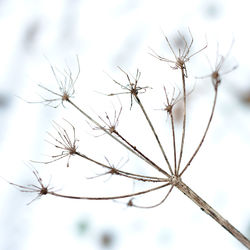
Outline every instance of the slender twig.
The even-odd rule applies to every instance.
[[[141,175],[129,172],[118,170],[117,168],[111,167],[98,161],[94,160],[94,159],[87,156],[86,155],[79,152],[76,152],[76,156],[77,155],[83,158],[107,169],[114,172],[110,172],[112,173],[126,177],[142,181],[155,182],[164,182],[168,181],[168,178],[162,178],[150,176]]]
[[[115,129],[114,133],[122,140],[132,148],[140,155],[144,158],[149,162],[150,162],[152,166],[153,166],[160,172],[169,177],[170,177],[169,173],[164,170],[161,168],[155,163],[144,154],[135,146],[134,146],[127,140],[117,131]]]
[[[185,171],[186,171],[189,166],[200,149],[204,141],[206,136],[211,123],[212,119],[213,118],[216,104],[217,96],[218,92],[216,88],[214,96],[213,104],[210,116],[204,133],[200,142],[195,151],[188,162],[183,169],[179,175],[180,176],[182,176]]]
[[[117,127],[119,119],[121,112],[121,108],[117,117],[116,113],[115,111],[114,120],[112,123],[107,113],[105,113],[106,115],[106,121],[101,117],[99,115],[100,120],[104,123],[106,127],[102,127],[102,129],[104,128],[107,130],[112,134],[112,133],[116,135],[132,149],[135,151],[149,162],[160,172],[162,173],[166,176],[170,177],[170,176],[166,171],[161,168],[138,149],[139,148],[135,146],[130,142],[122,135],[118,132]],[[95,129],[100,129],[100,127],[95,127],[97,128],[92,128]]]
[[[68,100],[69,103],[81,113],[93,123],[116,141],[122,145],[124,147],[137,156],[155,168],[160,172],[165,174],[166,176],[170,176],[167,172],[162,169],[155,164],[148,160],[148,158],[145,158],[140,154],[132,148],[124,143],[124,142],[120,140],[111,133],[110,132],[110,131],[106,129],[102,126],[95,120],[84,111],[78,107],[75,103],[70,100]]]
[[[114,200],[121,199],[138,196],[144,194],[152,192],[160,189],[165,187],[169,185],[169,183],[165,184],[152,188],[138,192],[123,195],[113,196],[101,197],[97,197],[79,196],[69,195],[61,194],[51,191],[52,192],[48,192],[48,194],[59,197],[64,198],[74,199],[89,200]]]
[[[176,146],[175,128],[174,121],[173,108],[175,104],[179,101],[178,99],[180,92],[179,93],[175,99],[174,95],[175,97],[175,88],[173,89],[173,93],[170,101],[166,89],[165,85],[164,87],[163,87],[167,103],[166,102],[164,109],[162,110],[167,111],[167,112],[170,117],[171,122],[172,138],[173,145],[174,159],[174,174],[177,175],[177,163]]]
[[[186,88],[185,77],[185,73],[184,68],[181,68],[182,79],[183,93],[183,119],[182,136],[180,150],[178,163],[177,168],[177,174],[179,173],[182,157],[183,153],[185,137],[186,127]]]
[[[154,208],[161,205],[162,203],[166,201],[167,197],[168,198],[174,187],[173,184],[170,189],[165,196],[161,201],[153,205],[149,206],[143,206],[137,205],[132,202],[132,199],[130,202],[130,206],[132,206],[138,208],[143,208],[145,209]],[[169,184],[170,186],[170,183]]]
[[[73,101],[69,100],[67,101],[82,114],[89,120],[93,123],[113,139],[119,143],[124,147],[134,154],[138,156],[142,159],[146,161],[147,162],[144,158],[139,155],[138,154],[138,153],[129,147],[117,138],[111,133],[110,132],[110,131],[106,129],[102,126],[94,119],[89,115],[82,109],[77,106]]]
[[[174,119],[172,111],[170,114],[171,123],[172,137],[173,142],[174,158],[174,164],[175,174],[176,176],[178,172],[177,169],[177,160],[176,149],[176,145],[175,132]]]
[[[137,70],[136,77],[134,77],[134,82],[132,82],[129,75],[125,71],[120,68],[122,71],[126,76],[129,84],[127,85],[123,85],[115,80],[113,78],[113,81],[117,84],[123,89],[127,90],[126,92],[118,93],[116,94],[129,93],[130,93],[131,97],[131,105],[130,110],[132,106],[132,97],[133,97],[140,107],[152,131],[156,139],[162,153],[170,171],[170,174],[173,175],[173,172],[171,166],[164,150],[162,146],[158,136],[156,132],[148,115],[147,114],[145,109],[141,101],[138,96],[139,92],[139,91],[143,90],[143,94],[145,92],[148,87],[139,87],[138,84],[141,74],[139,70]],[[109,96],[115,95],[113,94],[109,94]],[[167,174],[169,176],[170,176],[168,172]]]
[[[165,152],[158,136],[148,115],[147,115],[146,111],[139,98],[138,97],[137,95],[136,97],[137,103],[138,103],[148,123],[157,141],[158,145],[159,146],[161,151],[168,166],[170,172],[173,176],[173,171],[170,164]]]

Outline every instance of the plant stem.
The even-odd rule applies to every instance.
[[[182,171],[179,176],[183,176],[182,175],[186,170],[189,166],[196,155],[200,149],[203,143],[206,136],[211,123],[212,119],[213,118],[216,104],[218,93],[217,89],[215,89],[214,99],[212,108],[210,116],[208,122],[207,126],[200,142],[198,146],[190,159]]]
[[[157,134],[155,130],[149,117],[146,112],[146,111],[143,106],[140,100],[136,94],[135,98],[141,109],[151,129],[156,139],[161,151],[170,171],[171,175],[173,175],[173,172],[171,166],[164,150]]]
[[[136,174],[133,173],[120,170],[97,161],[79,152],[76,152],[75,155],[77,155],[91,162],[95,163],[95,164],[103,167],[110,170],[110,171],[113,170],[115,174],[129,178],[135,179],[136,180],[152,182],[166,182],[167,179],[165,178],[154,177],[142,175]]]
[[[64,198],[72,199],[87,200],[111,200],[122,199],[132,197],[139,196],[143,194],[152,192],[170,185],[170,183],[168,183],[152,188],[146,190],[128,194],[115,196],[100,197],[96,196],[98,197],[79,196],[71,195],[60,194],[52,191],[50,191],[47,193],[48,194],[59,197]]]
[[[116,141],[119,143],[128,150],[146,162],[154,167],[156,166],[151,164],[153,163],[147,160],[147,159],[142,156],[136,151],[132,148],[131,148],[127,145],[117,138],[115,136],[102,126],[95,120],[83,110],[80,108],[73,102],[69,99],[67,101],[82,114],[89,120],[93,123],[99,128],[105,132],[105,133],[111,137]]]
[[[177,168],[176,151],[176,145],[175,134],[174,119],[172,112],[170,114],[171,121],[172,133],[173,142],[174,158],[174,165],[175,175],[179,174],[178,173]]]
[[[164,174],[165,176],[170,177],[170,176],[166,171],[161,168],[151,160],[139,150],[138,149],[138,148],[134,146],[123,137],[119,132],[115,130],[114,133],[123,141],[127,144],[135,151],[144,158],[145,158],[146,161],[151,163],[152,166],[160,172]]]
[[[181,163],[183,152],[185,136],[186,126],[186,93],[185,76],[186,78],[185,73],[185,68],[182,67],[181,70],[182,77],[183,91],[183,106],[184,104],[183,111],[183,125],[182,136],[180,152],[178,164],[177,169],[177,173],[179,173],[179,171]]]
[[[245,246],[249,249],[250,249],[250,241],[240,232],[228,221],[224,218],[216,211],[210,206],[200,197],[184,183],[180,180],[174,185],[178,188],[178,189],[194,202],[196,204],[200,207],[202,211],[203,211],[210,216],[225,229],[230,233]]]

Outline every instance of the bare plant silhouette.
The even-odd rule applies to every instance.
[[[154,150],[159,150],[166,165],[159,164],[152,159],[151,155],[146,154],[123,134],[119,131],[118,124],[122,111],[122,107],[114,112],[113,117],[106,112],[104,117],[98,115],[97,119],[86,111],[84,107],[80,107],[74,102],[72,97],[76,94],[75,87],[80,71],[79,61],[77,57],[78,70],[75,77],[68,66],[63,72],[51,66],[58,88],[58,92],[51,90],[41,85],[39,86],[48,92],[49,97],[43,97],[41,103],[55,107],[61,104],[68,103],[75,109],[86,119],[87,119],[93,130],[100,130],[102,134],[110,137],[127,150],[145,163],[145,167],[152,167],[156,172],[155,176],[145,174],[122,170],[118,168],[119,164],[115,165],[106,157],[106,162],[102,162],[87,154],[78,150],[78,145],[82,141],[76,139],[77,132],[73,124],[67,121],[65,125],[69,126],[69,130],[58,123],[53,123],[56,130],[56,135],[49,134],[53,141],[48,141],[60,152],[52,157],[51,160],[42,163],[49,164],[67,157],[67,167],[71,156],[79,157],[98,166],[106,170],[99,175],[90,178],[106,175],[119,176],[125,178],[131,179],[136,182],[143,182],[148,183],[149,187],[140,191],[118,195],[102,196],[93,197],[86,195],[81,196],[71,195],[56,192],[48,186],[44,185],[37,171],[32,171],[40,185],[29,185],[27,186],[10,183],[20,189],[21,191],[37,193],[37,198],[46,195],[50,195],[64,198],[84,200],[114,200],[127,199],[126,206],[141,208],[153,208],[162,204],[169,196],[174,188],[178,189],[202,209],[207,214],[210,216],[244,245],[250,249],[250,241],[214,209],[209,205],[181,180],[183,176],[190,166],[200,149],[207,135],[211,122],[213,118],[220,85],[223,79],[223,75],[229,73],[237,67],[227,71],[222,71],[222,67],[229,54],[224,57],[217,54],[217,59],[211,73],[199,79],[210,77],[214,93],[211,110],[202,136],[195,150],[186,163],[184,163],[183,156],[185,146],[187,107],[187,101],[186,80],[188,76],[187,64],[193,56],[196,56],[206,48],[207,44],[195,52],[191,52],[194,40],[189,29],[191,39],[189,43],[183,35],[179,33],[180,39],[183,41],[184,47],[175,52],[167,36],[165,36],[166,41],[175,59],[168,59],[152,51],[152,55],[157,59],[168,64],[172,69],[180,71],[182,86],[182,90],[176,94],[175,89],[171,96],[163,86],[163,93],[165,97],[165,103],[162,110],[166,111],[170,118],[170,122],[172,150],[173,154],[170,159],[169,152],[161,141],[161,137],[154,125],[155,121],[151,119],[141,99],[141,95],[151,88],[147,86],[140,85],[140,79],[141,73],[137,68],[135,76],[132,76],[119,67],[126,79],[122,83],[112,78],[114,85],[122,90],[106,95],[112,96],[128,94],[130,103],[130,111],[132,112],[132,107],[137,104],[143,115],[147,124],[151,131],[156,143]],[[146,206],[137,203],[136,198],[142,195],[155,192],[161,189],[165,189],[165,196],[159,201],[152,205]],[[182,121],[180,143],[176,143],[175,119],[173,110],[177,102],[181,102],[183,106]],[[122,167],[125,169],[128,163],[126,161]]]

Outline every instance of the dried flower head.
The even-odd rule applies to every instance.
[[[131,103],[130,108],[131,110],[133,103],[133,96],[137,102],[138,101],[138,97],[137,99],[138,94],[143,93],[145,93],[148,88],[150,88],[149,86],[143,87],[138,86],[138,84],[141,74],[141,72],[137,69],[135,78],[134,76],[133,79],[133,81],[131,80],[129,75],[123,70],[119,67],[118,67],[126,76],[128,81],[128,85],[124,85],[113,79],[112,80],[117,84],[124,90],[125,90],[124,92],[114,93],[108,94],[108,96],[111,96],[123,94],[130,94],[131,99]]]
[[[172,112],[173,106],[179,101],[180,91],[178,93],[176,97],[175,96],[175,88],[173,88],[173,91],[172,96],[170,99],[168,94],[166,88],[164,85],[163,89],[164,87],[164,91],[167,103],[163,105],[165,105],[165,106],[163,110],[167,111],[168,114],[171,114]]]
[[[54,162],[66,157],[68,157],[67,163],[67,167],[69,167],[69,161],[71,157],[77,153],[77,148],[78,148],[77,144],[78,140],[76,138],[75,132],[75,128],[69,121],[65,120],[70,126],[72,128],[73,134],[71,139],[71,137],[65,128],[64,128],[55,122],[53,122],[53,126],[55,129],[57,133],[58,138],[50,133],[47,134],[54,140],[53,142],[46,140],[49,143],[61,151],[61,153],[56,155],[51,156],[52,160],[51,161],[43,162],[42,163],[46,164]]]
[[[59,106],[61,103],[64,107],[64,102],[69,100],[74,96],[75,92],[75,84],[79,76],[80,72],[80,66],[79,59],[77,56],[77,72],[75,76],[73,76],[73,74],[71,70],[67,64],[66,67],[63,71],[61,71],[57,68],[51,65],[51,69],[58,86],[58,92],[54,91],[51,90],[44,86],[40,84],[39,83],[39,87],[56,96],[56,98],[52,98],[42,97],[43,101],[41,102],[45,104],[55,108]]]
[[[126,172],[118,170],[122,167],[128,162],[128,158],[125,162],[124,161],[120,167],[119,166],[121,163],[123,159],[119,159],[121,160],[117,163],[116,167],[113,163],[112,165],[106,156],[105,159],[107,161],[108,165],[104,164],[106,165],[103,164],[104,167],[108,169],[109,170],[105,172],[92,177],[88,177],[88,179],[92,179],[103,176],[108,175],[110,175],[110,177],[105,181],[109,180],[112,175],[121,175],[125,176]]]
[[[37,196],[28,203],[27,205],[31,204],[34,201],[40,198],[41,196],[49,194],[49,192],[54,188],[50,187],[49,188],[49,183],[46,187],[43,183],[43,182],[42,178],[39,175],[38,171],[35,169],[32,170],[32,171],[39,185],[30,184],[26,186],[17,184],[7,181],[10,184],[18,188],[21,192],[36,193],[37,193]]]
[[[188,28],[191,39],[189,45],[185,37],[179,32],[178,33],[178,34],[183,42],[184,43],[184,47],[181,49],[180,47],[178,50],[178,56],[177,54],[174,50],[167,36],[165,36],[165,39],[169,47],[175,58],[175,60],[168,59],[159,55],[154,51],[152,49],[152,51],[151,55],[162,61],[169,63],[171,68],[174,69],[179,69],[183,70],[185,77],[187,77],[186,62],[187,62],[191,59],[190,58],[194,56],[203,50],[207,47],[207,44],[202,48],[199,50],[195,52],[190,55],[190,51],[193,44],[193,37],[191,32]]]
[[[230,53],[233,45],[234,41],[232,41],[231,45],[226,55],[224,56],[220,55],[219,52],[219,46],[217,43],[217,50],[216,57],[215,66],[212,66],[210,61],[208,58],[209,66],[210,64],[211,73],[207,75],[201,77],[197,77],[197,79],[201,79],[205,78],[210,77],[214,86],[214,87],[216,91],[221,82],[221,76],[222,76],[231,72],[237,68],[238,66],[236,65],[234,66],[230,69],[222,72],[223,65],[225,64],[226,59],[228,59]]]
[[[117,112],[115,108],[113,118],[112,120],[106,111],[105,113],[105,117],[103,119],[102,117],[98,115],[99,119],[103,122],[104,125],[101,127],[94,127],[89,123],[88,123],[91,127],[94,130],[98,130],[107,131],[111,134],[113,133],[117,133],[117,130],[116,130],[119,123],[119,119],[122,111],[122,106],[121,106],[119,111]],[[98,136],[100,136],[105,134],[106,133],[102,133],[102,134]]]

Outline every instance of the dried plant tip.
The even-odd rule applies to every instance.
[[[212,66],[209,60],[208,58],[208,60],[211,70],[211,74],[206,75],[201,77],[195,77],[198,79],[203,79],[209,77],[210,77],[213,85],[216,91],[217,91],[218,87],[223,79],[220,77],[231,72],[237,68],[239,66],[237,65],[233,66],[231,69],[221,72],[223,66],[231,51],[234,41],[232,41],[231,45],[226,55],[225,56],[219,55],[219,46],[217,43],[217,53],[216,57],[215,66]]]
[[[101,130],[105,129],[107,131],[111,134],[113,133],[117,133],[116,129],[119,123],[119,119],[122,111],[122,105],[118,113],[115,109],[114,111],[113,120],[111,120],[111,119],[107,112],[105,112],[105,118],[103,118],[100,116],[98,116],[100,120],[104,123],[104,126],[102,128],[98,127],[95,127],[91,129],[97,130]],[[102,135],[104,135],[103,133]]]
[[[167,111],[168,114],[172,114],[172,110],[174,105],[179,101],[180,91],[178,93],[176,97],[175,96],[175,88],[173,88],[173,91],[171,99],[170,99],[166,90],[166,88],[164,85],[163,89],[164,87],[164,91],[167,103],[163,105],[165,105],[165,108],[163,110]]]
[[[63,158],[68,157],[67,166],[68,168],[69,166],[69,161],[72,155],[75,155],[77,152],[77,148],[78,148],[77,144],[78,140],[76,138],[75,131],[75,127],[68,121],[66,120],[64,121],[68,123],[72,129],[72,139],[71,137],[65,128],[64,128],[55,122],[53,122],[53,127],[55,128],[57,135],[57,137],[52,135],[53,134],[49,133],[47,134],[54,140],[53,142],[46,140],[47,142],[51,144],[58,149],[61,150],[61,153],[57,155],[53,155],[51,161],[43,162],[39,162],[46,164],[54,162]]]
[[[61,71],[51,65],[51,69],[58,86],[58,93],[57,91],[53,91],[40,84],[38,86],[45,90],[51,94],[55,96],[55,98],[49,98],[41,96],[42,99],[44,100],[39,103],[44,103],[49,106],[56,108],[57,107],[61,104],[64,106],[64,102],[69,100],[74,96],[75,92],[75,84],[79,76],[80,72],[80,66],[79,59],[77,56],[77,65],[78,69],[76,74],[74,77],[71,70],[68,65],[63,71]]]
[[[53,188],[49,187],[49,183],[46,187],[43,183],[43,182],[42,178],[39,175],[38,171],[34,169],[32,171],[39,185],[37,185],[31,184],[26,186],[17,184],[7,181],[10,184],[18,188],[21,192],[36,193],[37,193],[37,196],[28,203],[27,205],[31,204],[34,201],[40,198],[41,196],[49,194],[50,192]]]
[[[120,172],[118,168],[118,167],[120,164],[122,160],[122,159],[119,161],[116,167],[115,166],[113,163],[112,165],[106,156],[105,158],[106,162],[107,160],[108,166],[104,164],[102,164],[102,166],[110,170],[108,170],[108,171],[101,174],[99,174],[93,177],[88,177],[88,179],[92,179],[103,176],[108,175],[110,175],[110,177],[113,175],[123,175],[121,174],[125,172]],[[128,161],[127,159],[121,166],[121,167],[125,165]],[[107,181],[109,178],[106,180]]]
[[[124,85],[115,80],[111,78],[115,83],[121,87],[124,92],[114,93],[108,94],[108,96],[111,96],[123,94],[130,94],[131,99],[131,103],[130,108],[131,110],[133,103],[133,97],[138,103],[138,94],[145,93],[148,88],[152,88],[148,86],[144,87],[139,87],[138,84],[141,74],[141,72],[137,69],[136,75],[137,76],[133,77],[133,82],[131,79],[128,73],[127,73],[122,69],[119,67],[118,67],[126,76],[128,83],[129,84]]]
[[[188,44],[185,37],[179,32],[178,33],[180,37],[184,44],[184,47],[178,49],[178,54],[175,52],[167,36],[165,36],[165,39],[169,47],[175,58],[175,60],[168,59],[157,54],[155,51],[151,50],[152,52],[150,54],[161,61],[163,61],[169,63],[171,68],[174,69],[181,69],[184,73],[185,77],[187,77],[186,62],[187,62],[191,59],[190,58],[194,56],[205,49],[207,46],[207,44],[199,50],[195,52],[190,55],[190,50],[193,44],[193,37],[191,32],[188,28],[191,39],[190,43]]]

